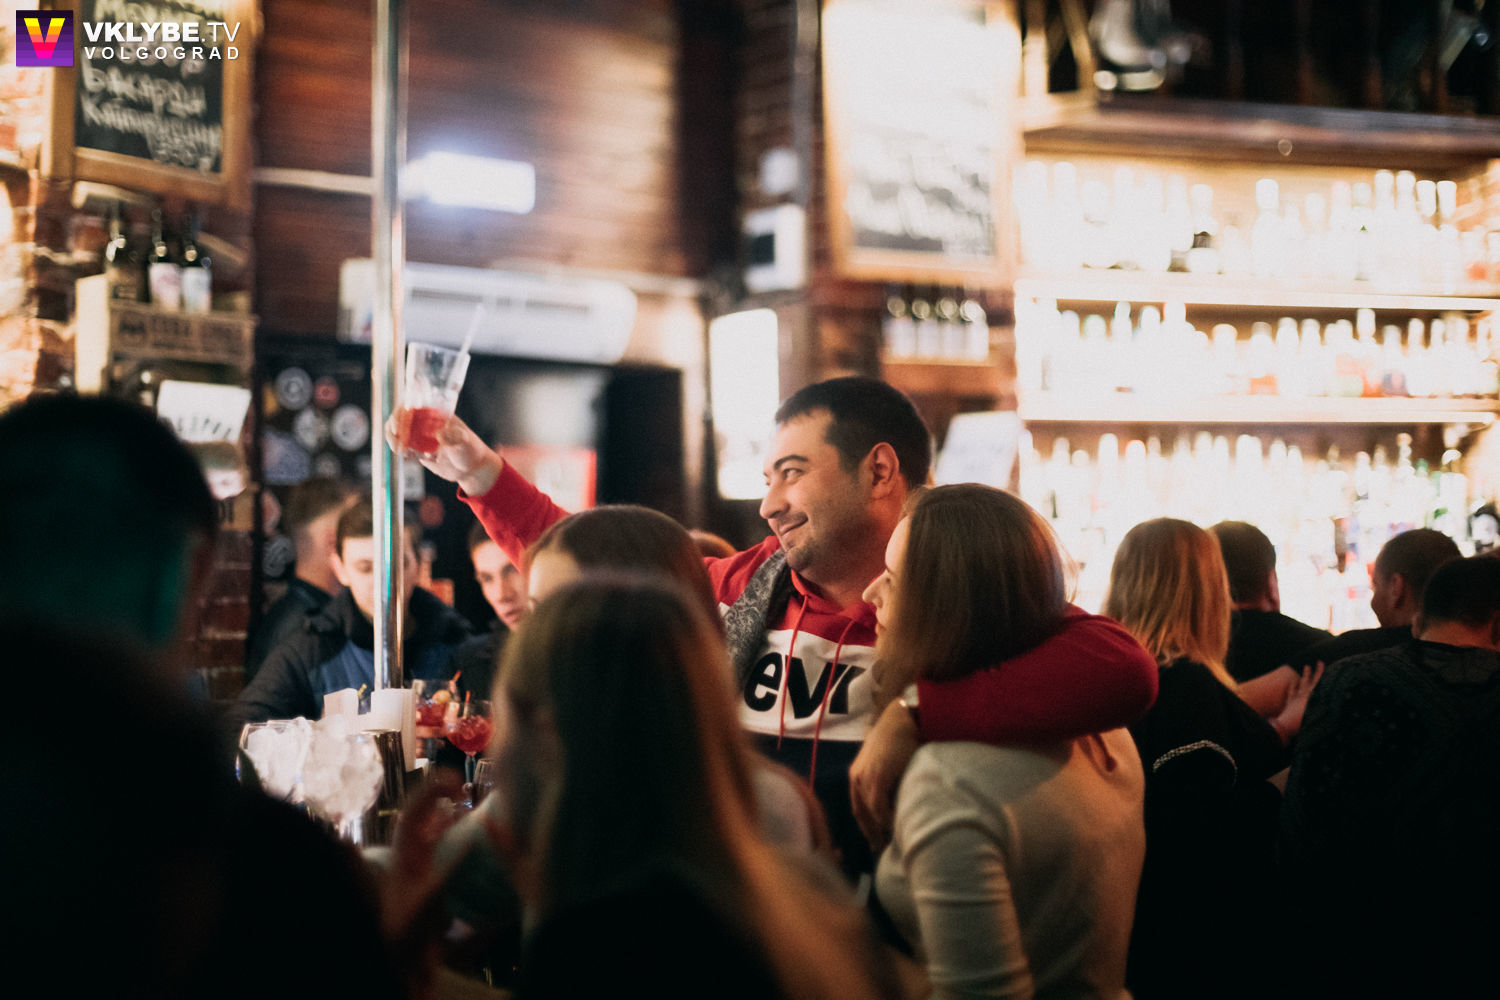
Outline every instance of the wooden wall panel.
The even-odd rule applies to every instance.
[[[483,0],[428,0],[410,6],[409,157],[438,149],[529,161],[537,172],[537,208],[526,217],[415,203],[408,207],[407,254],[409,260],[480,267],[499,259],[530,259],[546,265],[701,278],[734,249],[732,104],[704,101],[703,93],[725,96],[732,76],[728,45],[734,34],[723,6],[671,0],[575,0],[565,3]],[[367,176],[370,168],[370,69],[373,29],[368,4],[349,0],[263,0],[265,35],[258,80],[258,165]],[[256,308],[268,329],[330,334],[336,321],[337,271],[342,258],[370,255],[369,200],[361,196],[329,195],[262,185],[257,192]]]

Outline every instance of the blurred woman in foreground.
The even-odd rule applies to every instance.
[[[858,913],[782,860],[756,833],[749,749],[734,720],[728,681],[730,671],[716,625],[691,597],[662,584],[617,578],[587,578],[567,585],[542,603],[505,653],[495,691],[497,795],[528,928],[517,991],[521,996],[601,996],[638,990],[652,996],[801,997],[882,997],[877,951]]]
[[[1136,888],[1145,848],[1141,809],[1144,780],[1133,743],[1124,729],[1026,749],[970,743],[929,743],[917,751],[899,789],[892,843],[880,860],[875,884],[881,903],[924,961],[935,997],[1123,997],[1127,945]],[[888,702],[916,679],[949,680],[991,667],[1043,641],[1059,629],[1066,606],[1062,560],[1051,530],[1038,514],[1015,497],[989,487],[967,484],[934,488],[921,495],[895,530],[886,551],[886,570],[864,594],[878,613],[880,661],[876,696]]]

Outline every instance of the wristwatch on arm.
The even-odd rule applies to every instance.
[[[914,682],[907,686],[898,699],[899,704],[910,714],[913,724],[920,730],[918,683]]]

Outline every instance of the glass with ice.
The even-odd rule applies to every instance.
[[[401,408],[397,416],[396,439],[403,449],[423,455],[434,454],[438,449],[437,433],[454,412],[469,363],[469,353],[465,350],[455,350],[434,345],[412,342],[407,345],[404,391]]]
[[[303,767],[303,785],[306,801],[314,813],[332,822],[343,839],[353,842],[358,840],[358,821],[377,799],[386,774],[373,733],[351,731],[348,717],[331,715],[314,724],[312,738]]]
[[[245,724],[239,740],[240,753],[252,764],[261,789],[273,797],[296,803],[302,800],[302,770],[311,738],[312,724],[304,718]]]

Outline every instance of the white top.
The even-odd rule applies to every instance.
[[[1127,950],[1145,847],[1142,807],[1145,777],[1132,738],[1122,729],[1045,748],[1011,748],[972,743],[931,743],[918,750],[899,789],[892,844],[881,857],[875,882],[879,898],[897,926],[917,950],[937,998],[988,997],[1123,998]]]

